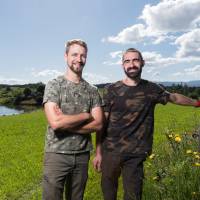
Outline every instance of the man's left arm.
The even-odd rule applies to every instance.
[[[181,94],[177,93],[170,93],[169,97],[169,101],[172,103],[179,105],[189,106],[200,107],[200,100],[194,100]]]
[[[90,113],[92,117],[93,118],[89,121],[75,128],[71,129],[72,132],[74,132],[82,134],[86,134],[94,132],[99,131],[102,129],[103,125],[103,111],[101,107],[99,106],[97,107],[92,108],[91,113]]]

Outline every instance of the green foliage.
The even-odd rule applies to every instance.
[[[17,85],[10,86],[6,85],[0,85],[0,104],[7,105],[33,105],[38,106],[42,104],[43,95],[45,86],[43,83],[37,83],[35,84]]]
[[[197,200],[199,197],[199,181],[200,177],[199,168],[194,164],[199,160],[193,156],[197,148],[196,140],[191,134],[199,124],[200,114],[200,110],[196,108],[176,106],[171,104],[165,106],[157,106],[155,114],[155,126],[154,149],[155,159],[147,159],[145,166],[144,195],[143,200]],[[1,200],[13,200],[17,199],[24,200],[41,200],[41,194],[42,165],[43,155],[44,141],[46,126],[46,122],[42,109],[34,112],[26,114],[22,114],[15,116],[8,116],[0,117],[0,194]],[[103,200],[100,184],[100,174],[94,171],[90,162],[88,181],[84,198],[86,200]],[[122,182],[120,178],[119,185],[118,199],[123,199]],[[180,143],[175,142],[176,133],[181,139]],[[192,154],[185,153],[187,150],[191,150]],[[173,137],[168,137],[171,133]],[[93,152],[91,158],[93,157]]]
[[[23,91],[24,96],[26,97],[30,96],[32,92],[31,89],[26,87]]]

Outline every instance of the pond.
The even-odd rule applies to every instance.
[[[20,114],[24,112],[24,110],[23,109],[11,108],[4,106],[0,106],[0,116],[7,115]]]

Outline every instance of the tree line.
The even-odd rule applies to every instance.
[[[30,105],[41,106],[42,104],[43,97],[45,86],[46,85],[40,82],[41,83],[30,84],[20,85],[0,85],[0,104],[9,105]],[[177,92],[194,99],[199,99],[200,95],[200,87],[190,87],[186,84],[173,84],[170,86],[162,86],[164,87],[170,92]],[[98,84],[96,85],[99,89],[102,94],[102,92],[103,88],[110,83],[107,83],[103,84]]]

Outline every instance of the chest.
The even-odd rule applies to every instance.
[[[91,96],[90,92],[87,87],[81,86],[75,86],[77,87],[70,85],[65,85],[60,88],[60,106],[62,110],[63,113],[68,114],[76,114],[82,112],[88,112],[90,111],[91,103]]]
[[[144,91],[140,90],[128,89],[130,90],[126,90],[124,93],[120,93],[118,94],[113,96],[112,103],[113,101],[112,111],[123,112],[133,112],[137,111],[142,110],[146,107],[152,106],[154,104],[157,97],[157,95],[151,91],[143,90]]]

